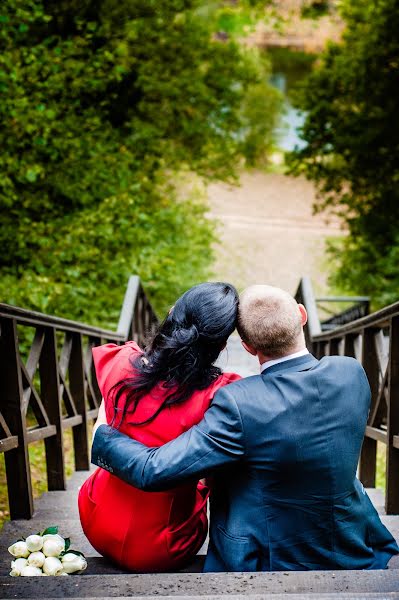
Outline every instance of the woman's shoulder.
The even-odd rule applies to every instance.
[[[132,362],[136,356],[143,352],[136,342],[130,341],[120,346],[110,343],[95,347],[92,350],[93,358],[98,385],[103,396],[106,400],[109,391],[113,386],[124,378],[132,375]]]
[[[209,403],[211,402],[218,389],[236,381],[241,379],[241,376],[235,373],[223,372],[211,385],[208,389]]]
[[[203,400],[203,411],[205,412],[209,407],[217,391],[222,387],[241,379],[241,376],[235,373],[229,373],[225,372],[227,373],[222,373],[219,377],[206,388],[200,392]]]
[[[242,378],[239,374],[235,373],[225,372],[221,374],[219,378],[220,380],[218,387],[221,387],[228,384],[241,379]]]

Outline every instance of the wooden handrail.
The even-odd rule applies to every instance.
[[[301,280],[296,293],[296,297],[297,301],[303,304],[307,310],[308,318],[306,332],[308,337],[312,339],[321,333],[321,327],[318,315],[316,301],[313,291],[313,289],[310,278],[308,276],[304,276]]]
[[[72,429],[75,454],[75,470],[87,470],[90,463],[87,430],[88,420],[96,418],[101,399],[92,358],[92,348],[106,342],[122,343],[130,338],[141,344],[158,323],[157,317],[136,275],[129,278],[117,331],[110,330],[5,304],[0,304],[0,451],[5,453],[6,474],[11,518],[30,518],[34,510],[28,449],[28,444],[44,439],[46,454],[48,490],[63,490],[66,486],[64,458],[63,433],[65,429]],[[32,331],[33,335],[23,340],[23,353],[18,333],[18,327]],[[28,427],[27,414],[35,417],[36,425]],[[33,339],[26,359],[27,339]]]
[[[127,339],[132,321],[137,299],[139,294],[140,282],[139,277],[135,276],[131,276],[129,279],[127,288],[124,299],[117,329],[117,333],[125,339]]]
[[[345,355],[358,359],[365,369],[371,388],[371,406],[363,444],[359,467],[359,476],[366,487],[374,487],[376,480],[377,441],[386,444],[386,475],[385,506],[387,514],[399,514],[399,335],[399,301],[376,312],[332,329],[327,332],[321,332],[319,318],[317,314],[316,302],[310,280],[304,277],[300,282],[296,296],[297,300],[305,305],[309,316],[308,324],[305,329],[306,342],[309,349],[318,358],[330,355]],[[360,301],[368,301],[365,297]]]
[[[116,340],[124,341],[124,336],[118,332],[88,325],[80,322],[62,318],[2,303],[0,303],[0,317],[11,318],[15,318],[18,324],[32,326],[48,326],[65,331],[78,332],[87,335],[91,335],[100,336],[104,338],[112,338]]]
[[[351,333],[356,333],[362,328],[375,326],[380,327],[388,326],[391,318],[399,315],[399,302],[396,302],[382,309],[371,314],[356,320],[348,324],[340,326],[325,334],[321,333],[315,337],[314,341],[323,341],[331,339],[331,337],[338,338]]]

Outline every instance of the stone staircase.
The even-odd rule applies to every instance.
[[[205,544],[195,561],[182,572],[167,574],[131,574],[116,567],[100,557],[85,537],[80,526],[77,505],[77,493],[80,486],[90,473],[88,470],[74,473],[69,481],[67,490],[44,493],[35,505],[36,511],[33,519],[28,521],[21,520],[6,523],[0,537],[0,598],[36,599],[75,598],[131,598],[150,600],[161,597],[165,600],[173,599],[224,600],[227,596],[233,600],[240,600],[248,596],[253,600],[347,600],[370,599],[386,600],[399,599],[399,560],[395,568],[384,571],[370,571],[235,573],[201,574],[201,570],[206,550]],[[71,538],[73,547],[82,551],[88,559],[88,568],[83,574],[66,577],[34,578],[8,577],[11,557],[6,548],[19,537],[38,532],[50,525],[58,525],[60,534]],[[257,361],[242,351],[238,338],[232,338],[219,361],[224,370],[240,372],[244,377],[258,372]],[[369,494],[382,516],[382,520],[399,541],[399,516],[384,516],[384,498],[381,490],[369,490]]]

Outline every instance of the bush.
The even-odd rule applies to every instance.
[[[397,256],[397,245],[399,233],[399,129],[397,116],[399,111],[399,97],[397,93],[399,57],[399,0],[355,1],[345,0],[341,5],[347,25],[342,44],[331,44],[321,58],[320,63],[306,82],[299,96],[299,106],[308,113],[302,134],[307,145],[290,156],[291,172],[298,174],[303,173],[319,187],[318,210],[330,209],[339,214],[349,230],[349,238],[333,248],[338,261],[338,270],[332,281],[346,291],[372,295],[376,307],[398,298],[398,282],[394,267]]]
[[[214,238],[213,226],[205,217],[207,207],[202,196],[182,198],[177,182],[181,172],[197,174],[205,179],[233,179],[236,166],[249,156],[252,163],[268,146],[253,124],[261,112],[261,107],[252,112],[247,99],[259,88],[265,95],[265,135],[276,115],[269,99],[274,93],[264,82],[265,69],[250,51],[242,50],[233,40],[223,44],[214,39],[211,19],[200,11],[202,3],[195,0],[160,0],[141,3],[137,0],[4,0],[0,10],[0,116],[1,167],[0,194],[0,245],[7,250],[0,255],[0,293],[4,301],[51,313],[110,326],[116,321],[129,273],[139,274],[157,309],[163,311],[185,288],[207,277]],[[256,94],[256,106],[263,104]]]

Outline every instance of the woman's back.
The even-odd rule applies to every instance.
[[[204,485],[193,482],[170,491],[153,493],[143,492],[125,483],[103,469],[98,469],[81,488],[79,503],[82,525],[88,539],[100,553],[130,570],[143,571],[168,570],[180,567],[196,553],[203,543],[207,530],[206,505],[208,490]],[[156,414],[172,390],[160,382],[151,392],[142,397],[134,412],[124,411],[127,395],[122,393],[119,398],[116,412],[114,401],[116,387],[120,381],[134,377],[133,360],[140,359],[141,351],[135,342],[129,342],[122,346],[109,344],[92,349],[93,353],[98,383],[104,399],[107,421],[118,427],[120,431],[149,446],[160,446],[177,437],[201,420],[218,388],[237,379],[237,374],[222,374],[205,389],[195,391],[183,402],[165,406]]]

